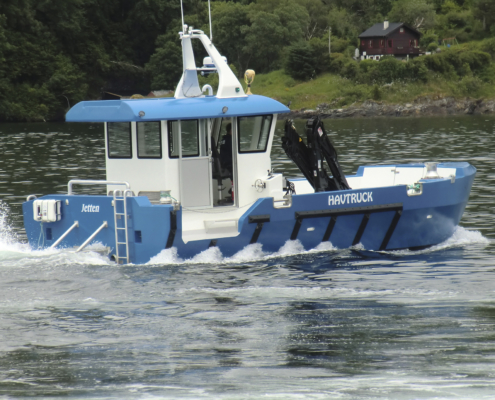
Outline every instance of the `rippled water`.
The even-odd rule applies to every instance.
[[[172,250],[141,266],[116,266],[94,252],[79,254],[57,250],[33,251],[25,244],[20,205],[27,195],[66,192],[68,179],[104,179],[102,125],[52,124],[0,125],[0,143],[3,154],[0,161],[0,398],[46,398],[233,399],[357,399],[446,399],[495,398],[495,262],[493,201],[494,189],[495,117],[327,120],[344,172],[353,174],[359,165],[427,161],[465,160],[479,169],[466,212],[452,239],[425,251],[378,253],[359,248],[336,249],[329,245],[305,252],[298,242],[289,242],[276,253],[266,254],[259,244],[249,246],[233,257],[226,258],[214,247],[190,260],[180,260]],[[273,167],[290,175],[300,174],[277,145],[273,152]],[[296,121],[302,134],[304,121]]]

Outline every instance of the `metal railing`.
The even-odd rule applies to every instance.
[[[125,185],[126,189],[130,189],[130,185],[128,182],[124,181],[116,181],[96,180],[70,180],[68,183],[68,195],[73,195],[72,187],[76,184],[83,185]]]

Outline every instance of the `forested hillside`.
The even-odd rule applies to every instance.
[[[313,79],[322,74],[331,73],[370,87],[371,96],[379,96],[381,86],[399,80],[425,82],[438,76],[455,82],[464,80],[467,92],[493,82],[494,71],[492,59],[495,55],[495,0],[262,0],[254,1],[236,1],[212,1],[213,42],[240,74],[247,68],[255,69],[258,74],[284,69],[289,76],[284,85],[290,88],[298,81]],[[62,118],[68,107],[81,100],[99,98],[102,92],[160,89],[173,89],[181,75],[181,51],[178,33],[181,29],[180,0],[1,0],[0,5],[0,121],[36,121]],[[447,51],[406,64],[384,59],[379,62],[355,62],[352,58],[359,33],[383,19],[406,23],[422,32],[421,45],[423,49],[435,50],[442,39],[455,37],[459,44]],[[185,22],[208,33],[208,2],[199,0],[184,0]],[[331,27],[331,56],[327,51]]]

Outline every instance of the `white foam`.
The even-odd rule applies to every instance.
[[[189,263],[215,264],[223,263],[223,255],[218,247],[214,246],[209,248],[206,250],[194,256],[192,259],[188,260]]]
[[[472,231],[460,226],[457,226],[454,231],[453,235],[449,238],[443,242],[437,245],[432,246],[423,250],[411,251],[413,250],[406,250],[390,251],[395,255],[400,255],[417,254],[428,253],[437,251],[449,248],[458,247],[463,247],[471,245],[480,244],[485,245],[490,243],[490,239],[483,237],[480,231]]]
[[[167,249],[162,251],[151,259],[147,264],[151,265],[162,264],[193,264],[197,263],[214,264],[224,264],[244,262],[252,262],[296,255],[323,252],[339,251],[340,249],[336,247],[330,242],[323,242],[318,245],[314,249],[306,250],[300,241],[296,240],[287,240],[276,253],[264,252],[260,243],[252,244],[245,247],[231,257],[224,257],[218,247],[212,247],[204,251],[189,259],[181,259],[178,255],[176,248]],[[420,251],[403,250],[386,252],[396,255],[405,255],[436,251],[453,247],[461,247],[476,244],[486,244],[490,243],[489,239],[483,237],[479,231],[472,231],[458,226],[451,237],[442,243]],[[349,248],[353,250],[365,250],[365,248],[360,242],[356,245]]]
[[[305,252],[305,251],[304,247],[300,241],[296,239],[297,240],[289,240],[275,253],[271,256],[283,256],[299,254]]]
[[[309,251],[314,252],[318,252],[335,251],[339,249],[332,244],[333,243],[326,241],[328,242],[321,242],[318,246],[311,250]]]
[[[262,246],[259,242],[254,244],[251,244],[245,247],[241,250],[231,257],[226,259],[226,261],[231,262],[241,262],[256,261],[262,259],[267,255],[262,251]]]
[[[449,247],[462,245],[461,246],[473,244],[490,244],[490,239],[486,238],[478,231],[472,231],[460,226],[457,226],[452,236],[444,242],[438,246],[444,245]]]
[[[231,257],[224,257],[218,247],[212,247],[200,253],[189,259],[184,260],[179,257],[175,247],[170,249],[163,250],[157,255],[151,258],[147,265],[166,264],[193,264],[197,263],[208,264],[224,264],[244,262],[253,262],[257,261],[283,257],[287,257],[299,254],[332,251],[338,250],[330,242],[320,243],[316,248],[309,250],[305,250],[303,244],[298,240],[287,240],[278,251],[273,253],[265,252],[262,249],[262,244],[258,243],[252,244],[246,246]]]
[[[177,248],[173,247],[171,248],[162,250],[162,251],[150,259],[150,260],[147,264],[151,265],[160,264],[180,264],[184,262],[184,260],[179,257],[177,252]]]
[[[8,222],[8,218],[10,211],[8,205],[0,200],[0,258],[4,258],[4,256],[8,256],[12,253],[25,253],[30,251],[29,245],[20,243],[16,234]]]

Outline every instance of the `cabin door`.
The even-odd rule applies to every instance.
[[[180,194],[181,203],[184,207],[195,208],[205,208],[212,207],[213,203],[211,185],[211,162],[209,138],[210,133],[205,120],[181,120],[183,121],[173,121],[178,124],[178,136],[180,153],[179,158]]]

